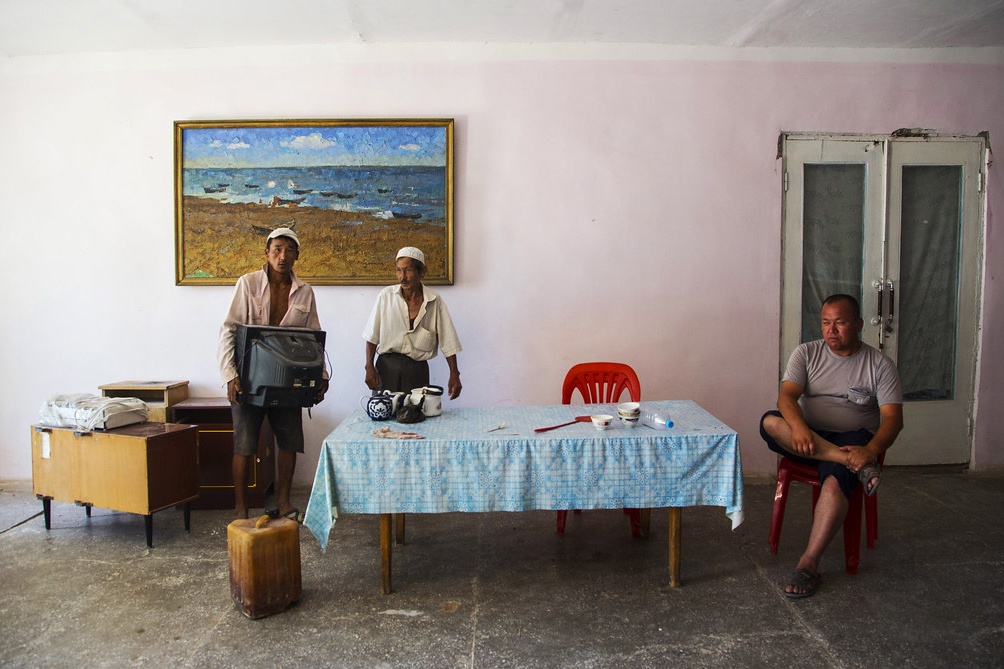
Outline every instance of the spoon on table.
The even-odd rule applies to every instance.
[[[535,429],[534,432],[539,433],[551,430],[576,423],[577,422],[587,422],[591,421],[591,417],[587,415],[588,416],[577,416],[574,420],[564,423],[557,425]]]
[[[498,426],[487,430],[487,432],[492,432],[500,430],[505,428],[506,426],[506,422],[504,421],[500,422]]]

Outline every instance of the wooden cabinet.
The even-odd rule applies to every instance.
[[[174,404],[187,398],[189,381],[123,381],[98,386],[104,397],[132,397],[137,398],[145,402],[148,408],[148,420],[155,422],[165,422],[167,409]]]
[[[198,431],[199,469],[200,482],[198,499],[193,502],[193,507],[201,509],[219,509],[234,508],[232,468],[233,444],[233,427],[230,403],[225,397],[209,398],[189,398],[167,407],[167,421],[196,425]],[[245,499],[249,507],[265,507],[265,498],[273,492],[275,477],[275,454],[274,437],[266,418],[260,433],[258,451],[252,461],[248,477],[248,486]]]
[[[198,497],[199,477],[196,427],[189,425],[146,422],[105,431],[79,432],[72,429],[38,426],[32,428],[33,492],[42,500],[46,529],[50,528],[51,499],[86,506],[89,515],[92,506],[146,516],[148,546],[152,544],[152,513],[175,506],[185,505],[185,527],[190,528],[189,504]]]

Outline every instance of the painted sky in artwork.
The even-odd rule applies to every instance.
[[[282,127],[183,127],[183,155],[185,168],[295,167],[364,165],[381,166],[444,166],[446,159],[447,129],[441,125],[409,126],[350,126],[293,125]]]

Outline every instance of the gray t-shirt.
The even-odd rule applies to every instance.
[[[812,429],[841,432],[866,429],[874,433],[880,425],[880,406],[887,404],[902,404],[902,394],[898,372],[893,361],[878,350],[864,343],[853,356],[839,356],[832,352],[822,339],[799,345],[789,359],[783,379],[801,386],[804,391],[799,401],[807,423]]]

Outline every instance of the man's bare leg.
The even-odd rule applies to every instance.
[[[290,500],[292,479],[295,468],[296,458],[296,452],[277,449],[278,478],[276,484],[277,505],[280,515],[284,515],[290,513],[294,508]]]
[[[238,519],[244,519],[248,518],[248,510],[245,499],[246,480],[249,460],[249,456],[246,456],[234,453],[232,463],[232,474],[234,486],[235,514]]]
[[[823,481],[819,498],[815,508],[808,544],[797,565],[796,569],[804,569],[813,573],[818,573],[818,567],[822,554],[832,540],[844,521],[848,508],[848,502],[835,478],[830,476]],[[784,590],[789,593],[803,594],[803,589],[793,584],[788,584]]]
[[[792,432],[790,427],[783,417],[768,414],[763,421],[763,426],[765,430],[774,440],[779,445],[792,455],[842,464],[847,464],[847,454],[840,450],[840,447],[825,439],[813,431],[814,442],[816,447],[814,454],[808,455],[800,453],[792,449]]]
[[[813,430],[814,442],[816,446],[816,452],[811,455],[802,454],[792,449],[792,434],[790,426],[782,417],[774,415],[767,415],[763,421],[763,426],[768,435],[772,437],[777,444],[793,455],[819,460],[823,460],[844,465],[848,465],[848,455],[838,446],[823,438]],[[873,476],[867,482],[863,481],[866,486],[875,486],[878,482],[878,476]]]

